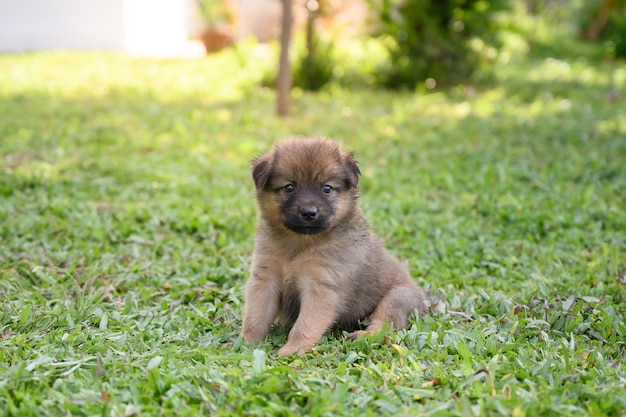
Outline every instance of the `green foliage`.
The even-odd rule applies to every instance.
[[[384,85],[393,88],[407,87],[411,89],[429,79],[435,80],[439,85],[451,85],[468,80],[480,64],[481,57],[471,44],[472,40],[479,39],[483,42],[496,42],[494,20],[495,13],[508,7],[508,0],[487,1],[481,0],[457,0],[453,1],[421,0],[370,0],[375,12],[377,33],[386,37],[391,59],[388,67],[382,69],[381,80]]]
[[[626,1],[622,0],[607,2],[600,0],[584,1],[576,6],[574,14],[577,20],[579,35],[584,37],[585,33],[590,27],[597,26],[598,38],[593,40],[603,44],[607,55],[612,58],[622,58],[626,57]],[[602,17],[606,13],[606,20]]]
[[[603,42],[607,51],[607,55],[614,58],[626,58],[626,2],[622,2],[621,9],[615,10],[610,13],[608,24],[601,34],[600,41]]]
[[[324,36],[319,36],[317,43],[317,50],[313,59],[307,57],[304,35],[297,33],[293,40],[293,84],[298,89],[308,91],[316,91],[340,86],[353,88],[376,85],[376,75],[380,64],[388,59],[388,54],[381,42],[375,39],[369,39],[343,38],[338,41],[334,41]],[[261,70],[260,82],[262,86],[273,88],[275,84],[276,70],[276,62],[278,55],[278,44],[271,43],[263,46],[271,60],[263,60],[259,63]],[[305,77],[310,77],[312,81],[308,81]]]
[[[304,90],[313,91],[317,91],[321,89],[333,79],[334,75],[333,71],[337,64],[333,43],[329,39],[319,36],[315,36],[313,40],[313,52],[309,53],[305,48],[301,48],[295,60],[293,71],[293,86]]]
[[[615,57],[626,58],[626,6],[622,13],[615,13],[611,14],[610,25],[605,36],[609,41],[613,43],[614,55]]]
[[[546,59],[498,63],[494,88],[453,88],[444,93],[416,94],[328,88],[317,94],[295,92],[292,119],[274,116],[274,91],[257,87],[263,67],[275,62],[254,44],[245,44],[200,60],[155,60],[100,53],[42,53],[0,56],[0,211],[0,416],[218,415],[347,416],[401,415],[484,416],[625,416],[626,282],[626,129],[624,114],[626,96],[607,93],[626,90],[626,68],[619,62],[596,64],[583,60]],[[241,327],[242,289],[248,270],[256,213],[248,161],[279,138],[296,134],[323,134],[337,138],[357,153],[362,169],[363,208],[372,225],[394,253],[406,260],[416,281],[444,299],[446,309],[431,316],[413,318],[409,329],[352,342],[338,332],[329,333],[312,352],[300,357],[279,358],[275,354],[287,337],[279,328],[257,346],[246,345],[238,335]]]

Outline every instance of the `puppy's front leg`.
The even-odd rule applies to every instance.
[[[277,281],[273,276],[254,272],[245,286],[244,313],[241,336],[249,343],[256,343],[265,337],[268,333],[277,315],[280,294]]]
[[[339,305],[339,297],[335,288],[328,280],[319,279],[319,276],[302,281],[303,283],[301,293],[301,305],[298,317],[294,325],[289,334],[287,343],[278,352],[279,355],[290,355],[294,353],[303,353],[307,351],[321,339],[323,335],[333,324],[336,319],[337,312]]]

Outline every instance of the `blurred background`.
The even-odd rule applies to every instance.
[[[0,0],[0,52],[19,52],[55,49],[121,51],[132,55],[164,57],[199,57],[252,39],[263,48],[272,48],[279,38],[282,8],[289,3],[294,15],[294,82],[296,86],[311,90],[319,89],[330,82],[375,84],[393,88],[435,87],[460,83],[482,76],[491,63],[530,53],[547,56],[584,57],[595,59],[614,59],[626,56],[626,0],[455,0],[442,2],[435,0],[304,0],[281,3],[277,0],[80,0]]]

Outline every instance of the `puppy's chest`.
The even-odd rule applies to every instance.
[[[281,244],[266,251],[263,257],[263,263],[270,265],[280,274],[280,281],[292,281],[297,279],[297,277],[313,269],[316,269],[324,264],[324,255],[313,245],[302,245],[302,243],[295,241],[292,245],[282,241]]]
[[[330,280],[330,271],[324,260],[314,256],[308,256],[301,254],[290,259],[275,259],[273,263],[276,274],[275,278],[277,282],[282,298],[285,299],[299,298],[313,283]]]
[[[338,251],[325,245],[315,244],[303,245],[302,239],[291,246],[281,242],[275,246],[266,247],[264,252],[257,251],[257,255],[261,255],[258,259],[258,265],[272,274],[275,281],[282,294],[300,294],[316,283],[331,286],[342,280],[343,275],[347,275],[345,270],[346,264],[338,255]]]
[[[296,256],[294,259],[288,260],[284,260],[281,262],[280,275],[278,278],[280,287],[283,292],[290,290],[291,291],[300,291],[304,280],[311,274],[313,270],[317,268],[315,260],[309,259],[302,259]]]

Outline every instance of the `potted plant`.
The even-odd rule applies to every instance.
[[[198,6],[204,27],[200,34],[200,39],[205,46],[207,52],[215,52],[229,46],[233,43],[233,28],[236,18],[236,11],[234,6],[232,0],[197,0]]]

